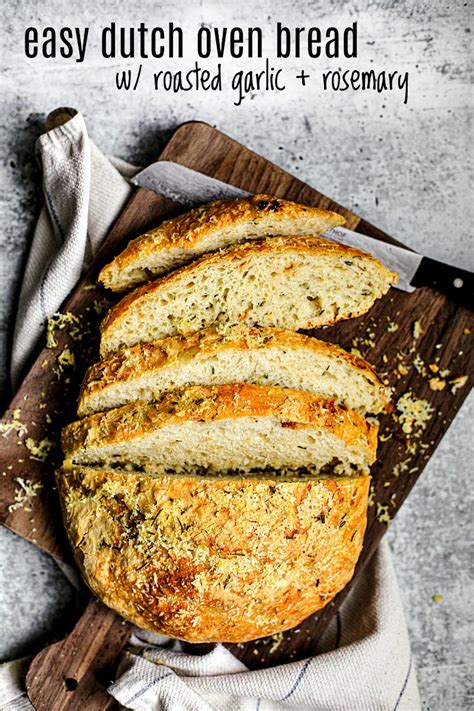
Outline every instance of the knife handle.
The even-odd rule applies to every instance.
[[[445,294],[451,299],[461,306],[474,310],[474,273],[468,271],[460,268],[437,261],[428,257],[423,257],[417,270],[411,282],[411,286],[420,287],[425,286],[433,288]]]

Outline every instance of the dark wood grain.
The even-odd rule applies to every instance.
[[[113,699],[106,691],[107,686],[113,681],[117,658],[117,650],[120,650],[130,634],[130,626],[96,600],[92,598],[75,627],[66,639],[49,646],[37,654],[29,668],[26,678],[27,694],[37,711],[72,711],[76,709],[83,709],[89,711],[110,711],[117,706]]]
[[[453,394],[449,386],[440,391],[431,390],[428,376],[420,374],[412,365],[416,353],[425,364],[450,369],[451,377],[473,373],[472,348],[473,315],[431,289],[419,289],[412,295],[393,289],[367,315],[314,333],[322,339],[336,342],[351,350],[355,343],[362,354],[384,374],[395,389],[394,400],[410,391],[418,398],[426,399],[433,407],[433,414],[413,451],[406,449],[411,445],[392,413],[382,418],[378,460],[373,469],[373,497],[363,551],[353,580],[333,603],[298,626],[299,632],[286,632],[278,646],[265,640],[229,648],[252,669],[300,659],[317,651],[318,640],[378,545],[388,525],[379,520],[384,511],[393,518],[416,481],[467,394],[470,386],[466,385]],[[179,211],[180,207],[149,191],[137,190],[109,235],[93,270],[74,291],[64,308],[82,318],[91,334],[81,341],[73,340],[66,330],[59,332],[57,348],[41,350],[2,422],[12,422],[15,409],[21,408],[21,420],[27,424],[29,436],[39,440],[48,431],[53,439],[64,422],[74,418],[74,403],[79,383],[86,365],[97,357],[96,330],[102,315],[96,313],[105,294],[89,287],[94,284],[98,268],[130,239],[165,216]],[[159,158],[175,161],[250,191],[264,192],[341,212],[346,218],[348,227],[385,241],[396,242],[392,238],[341,206],[206,124],[190,123],[178,128]],[[0,471],[5,472],[0,508],[1,521],[12,530],[57,557],[67,561],[69,556],[51,477],[56,452],[45,462],[31,460],[23,438],[11,433],[5,436],[1,457]],[[32,498],[24,509],[9,510],[18,485],[17,476],[44,484],[38,496]],[[77,367],[60,380],[51,370],[57,356],[66,346],[75,352]],[[82,648],[86,651],[92,641],[88,629],[78,626],[74,632],[75,641],[82,634]],[[52,665],[62,647],[60,643],[44,658]],[[86,659],[92,668],[101,663],[101,647],[94,656]],[[413,336],[414,321],[422,323],[423,332],[416,341]],[[80,683],[78,707],[85,708]],[[404,461],[406,469],[397,475],[397,468]],[[76,692],[69,692],[69,710]],[[41,676],[35,675],[37,689],[41,685]],[[108,619],[113,614],[100,607]],[[118,637],[117,653],[124,639]],[[47,411],[53,422],[46,423]]]

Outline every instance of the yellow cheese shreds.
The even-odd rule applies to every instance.
[[[441,378],[437,377],[434,377],[429,380],[429,386],[431,390],[435,391],[439,391],[444,389],[446,385],[446,381]]]
[[[392,519],[388,512],[389,508],[388,505],[383,505],[379,503],[377,503],[377,518],[379,522],[388,524],[391,523]]]
[[[271,636],[271,638],[273,641],[272,645],[269,649],[269,654],[273,654],[279,647],[284,639],[282,631]]]
[[[449,379],[449,383],[450,389],[452,394],[454,394],[461,388],[465,385],[468,380],[468,375],[463,375],[465,376],[459,376],[450,380]]]
[[[57,313],[48,319],[47,325],[46,342],[46,348],[53,348],[57,346],[58,342],[55,334],[56,330],[63,330],[68,325],[79,325],[79,318],[70,312],[64,313]]]
[[[74,354],[69,350],[71,349],[65,347],[58,357],[57,360],[58,363],[63,366],[75,366],[75,359]]]
[[[14,479],[19,485],[16,490],[14,499],[14,503],[9,505],[8,510],[11,512],[23,507],[26,502],[32,497],[36,496],[39,490],[43,488],[43,484],[38,482],[33,484],[31,480],[18,477]]]
[[[413,337],[415,340],[419,338],[424,332],[421,325],[420,321],[416,320],[415,322],[414,320],[412,331]]]
[[[395,465],[392,471],[393,475],[397,477],[408,470],[410,462],[410,458],[408,458],[404,460]]]
[[[410,390],[398,400],[396,406],[398,414],[398,418],[404,433],[416,436],[420,434],[426,427],[433,414],[434,410],[430,404],[425,400],[416,398]]]
[[[426,377],[427,375],[427,371],[426,366],[423,360],[420,355],[421,354],[416,354],[414,358],[413,359],[413,365],[416,370],[422,377]]]
[[[51,440],[45,438],[37,442],[30,437],[25,442],[26,446],[31,454],[31,458],[36,459],[41,461],[45,461],[49,453],[54,446],[55,443]]]
[[[21,408],[17,408],[12,411],[12,420],[4,423],[0,423],[0,433],[5,435],[12,431],[16,432],[19,437],[24,437],[27,433],[27,428],[26,424],[20,421],[21,412]]]

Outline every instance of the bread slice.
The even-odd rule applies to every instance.
[[[362,415],[337,405],[334,400],[293,389],[250,384],[194,386],[167,393],[159,403],[139,402],[82,419],[66,427],[63,432],[63,450],[68,461],[75,465],[119,466],[185,473],[200,471],[249,471],[268,468],[277,469],[320,468],[331,463],[340,463],[345,470],[354,466],[365,471],[376,457],[377,426],[366,422]]]
[[[345,223],[344,218],[336,213],[265,195],[255,195],[248,198],[211,202],[187,213],[166,221],[158,227],[131,241],[122,253],[102,269],[98,279],[104,286],[114,291],[124,291],[141,284],[191,261],[202,254],[242,241],[272,235],[288,235],[317,234]]]
[[[101,326],[101,354],[105,355],[122,347],[179,334],[186,334],[214,324],[232,324],[240,322],[249,325],[274,326],[296,330],[322,326],[365,313],[396,279],[395,275],[369,254],[321,238],[309,237],[276,237],[255,241],[205,256],[193,263],[126,296],[109,311]]]
[[[66,528],[75,557],[91,590],[106,604],[122,616],[144,629],[193,642],[243,642],[294,627],[306,617],[329,603],[351,578],[361,549],[366,523],[369,477],[302,479],[267,474],[263,479],[231,477],[210,478],[167,476],[148,477],[141,473],[74,468],[61,470],[56,474]]]
[[[210,385],[240,382],[283,386],[302,390],[332,398],[354,410],[377,413],[385,409],[390,401],[390,392],[367,362],[351,355],[338,346],[302,334],[280,329],[235,326],[218,330],[212,327],[187,336],[178,336],[125,348],[110,355],[88,369],[79,395],[78,412],[80,417],[118,407],[137,400],[159,400],[165,392],[187,385]]]

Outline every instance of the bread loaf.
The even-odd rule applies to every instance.
[[[202,257],[197,261],[126,296],[109,311],[101,326],[101,354],[105,355],[122,347],[179,334],[186,334],[214,324],[228,324],[243,323],[247,325],[274,326],[293,330],[319,327],[365,313],[396,279],[395,275],[369,254],[321,238],[309,237],[274,237],[269,239],[258,240]]]
[[[365,529],[369,477],[301,479],[269,474],[261,479],[230,477],[209,478],[166,476],[149,477],[141,473],[74,468],[58,471],[57,480],[66,528],[75,557],[91,590],[107,605],[124,617],[144,629],[193,642],[241,642],[288,629],[331,601],[351,578],[361,549]]]
[[[287,235],[318,234],[345,223],[344,218],[336,213],[265,195],[256,195],[248,198],[213,202],[199,207],[189,212],[164,222],[158,227],[131,241],[122,253],[102,269],[98,279],[104,286],[114,291],[125,291],[187,263],[206,252],[213,251],[237,242],[272,235]]]
[[[211,328],[186,336],[177,336],[149,343],[140,344],[117,351],[89,368],[81,390],[78,407],[79,417],[118,407],[136,400],[158,400],[167,391],[187,385],[210,385],[240,382],[283,386],[302,390],[332,398],[352,409],[375,413],[382,411],[389,403],[390,393],[367,362],[351,355],[339,347],[305,335],[281,329],[235,327],[218,330]]]
[[[228,471],[247,472],[257,469],[295,469],[306,467],[319,469],[330,464],[338,464],[346,471],[354,467],[365,471],[376,457],[377,426],[367,422],[361,414],[339,406],[332,400],[298,390],[251,384],[232,385],[193,386],[168,393],[157,403],[139,402],[85,418],[67,426],[63,432],[62,445],[67,461],[75,465],[90,465],[130,467],[164,472],[193,473],[197,471],[224,472]]]

